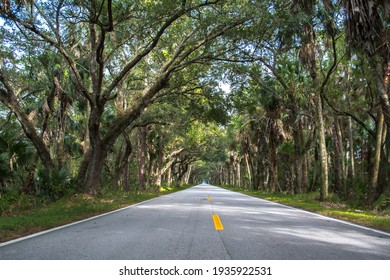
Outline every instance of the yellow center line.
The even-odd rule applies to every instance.
[[[212,217],[214,222],[215,228],[217,231],[220,230],[224,230],[224,228],[220,219],[218,215],[219,214],[213,214]]]
[[[210,197],[208,197],[209,202],[211,200],[213,199]]]

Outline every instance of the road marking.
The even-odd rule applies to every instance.
[[[210,197],[208,197],[209,202],[211,200],[213,199]]]
[[[217,214],[213,214],[212,217],[214,222],[215,228],[218,232],[220,230],[224,230],[224,228],[220,219],[218,215]]]

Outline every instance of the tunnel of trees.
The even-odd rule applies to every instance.
[[[217,185],[235,185],[246,189],[294,193],[318,192],[321,200],[326,200],[330,192],[334,193],[344,200],[369,205],[381,198],[390,196],[390,109],[389,92],[390,66],[390,3],[385,0],[228,0],[52,0],[0,0],[0,195],[15,192],[55,199],[74,193],[98,194],[103,187],[128,191],[140,191],[178,183],[195,184],[204,180]]]

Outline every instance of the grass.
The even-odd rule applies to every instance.
[[[35,200],[30,196],[25,196],[21,195],[15,199],[11,205],[7,205],[7,209],[1,208],[0,225],[0,242],[4,242],[10,240],[30,234],[49,229],[111,211],[163,195],[184,189],[188,186],[180,187],[168,187],[162,188],[158,191],[152,191],[140,193],[128,192],[103,192],[102,195],[95,197],[83,194],[74,195],[54,202],[40,202]]]
[[[338,196],[330,195],[328,200],[324,202],[319,202],[319,193],[298,194],[298,195],[279,193],[272,193],[259,191],[245,190],[237,187],[227,186],[222,186],[225,188],[234,191],[243,193],[252,196],[272,201],[286,205],[306,210],[312,212],[346,221],[373,228],[388,232],[390,232],[390,215],[386,213],[379,213],[373,210],[361,209],[355,209],[341,202]]]

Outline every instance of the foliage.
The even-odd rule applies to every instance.
[[[206,180],[216,184],[236,185],[249,190],[259,190],[301,195],[318,190],[323,181],[329,177],[329,189],[350,205],[358,207],[367,204],[370,196],[380,199],[372,206],[379,209],[386,208],[384,194],[389,193],[390,179],[388,164],[390,152],[388,90],[385,67],[388,60],[388,5],[381,1],[369,1],[372,5],[364,6],[362,1],[254,1],[244,0],[222,1],[69,1],[35,1],[33,5],[22,1],[6,1],[0,5],[0,147],[0,195],[6,198],[2,207],[6,209],[22,193],[35,198],[47,197],[56,201],[82,192],[97,196],[106,191],[136,193]],[[378,184],[371,186],[374,162],[378,164]],[[378,123],[381,110],[386,117],[385,129],[380,133]],[[379,143],[378,133],[386,137]],[[324,158],[328,166],[321,170]],[[323,123],[319,125],[319,115],[323,117]],[[320,150],[329,153],[325,158]],[[30,204],[22,198],[21,204]]]
[[[380,213],[386,214],[389,215],[390,213],[390,196],[385,194],[382,194],[376,201],[374,204],[374,210]]]
[[[43,195],[48,197],[54,200],[56,200],[63,197],[67,197],[72,194],[75,190],[74,181],[73,183],[69,171],[63,168],[59,170],[54,170],[53,169],[51,173],[47,173],[45,170],[41,169],[38,170],[35,180],[40,193]]]

